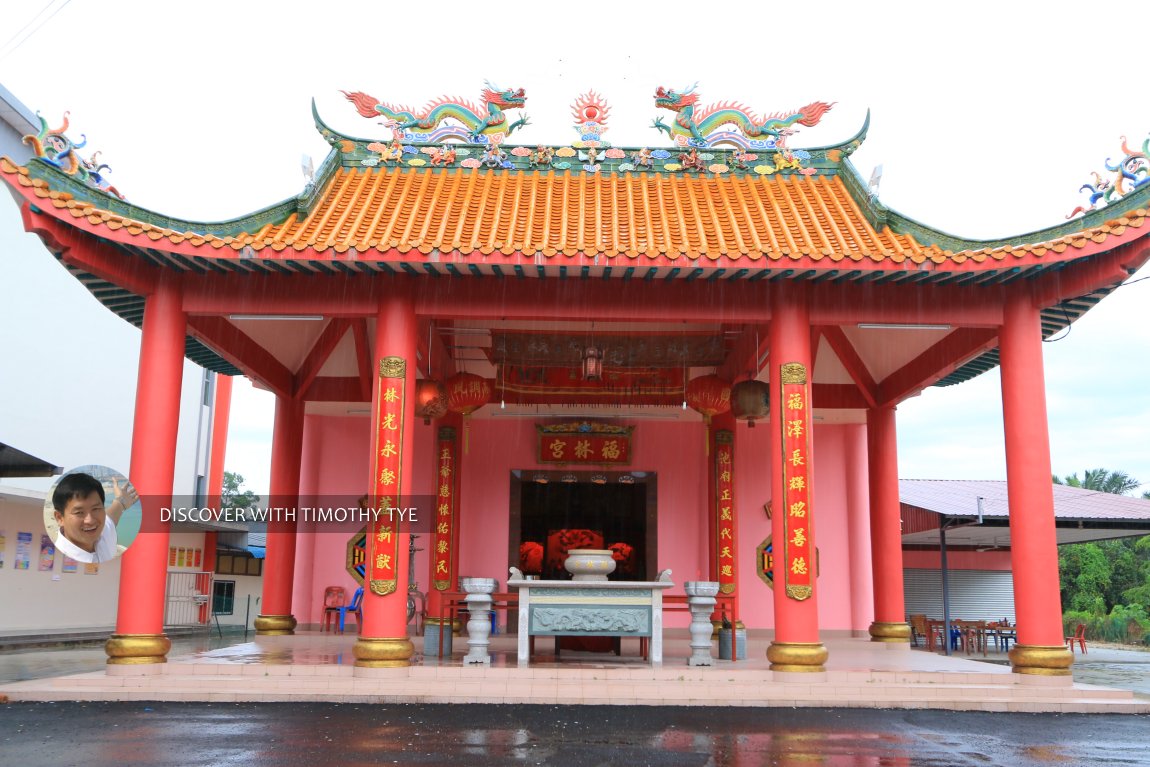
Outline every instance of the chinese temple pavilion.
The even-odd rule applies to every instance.
[[[837,145],[791,148],[799,127],[814,127],[831,105],[820,102],[764,119],[731,104],[700,106],[697,92],[658,89],[652,107],[663,146],[615,148],[605,138],[609,106],[593,93],[573,106],[578,140],[561,146],[514,145],[526,93],[488,86],[479,105],[441,99],[416,112],[359,93],[344,94],[361,115],[385,120],[392,135],[364,140],[335,131],[314,113],[331,152],[301,195],[232,221],[207,224],[158,215],[121,198],[58,130],[31,137],[40,156],[22,167],[0,157],[0,174],[22,200],[25,225],[106,307],[143,331],[130,477],[146,500],[171,497],[183,356],[225,376],[245,375],[276,396],[270,494],[279,506],[368,495],[367,507],[420,507],[424,549],[415,575],[427,585],[431,607],[465,575],[504,577],[509,565],[546,574],[570,547],[611,548],[621,577],[648,580],[667,567],[677,580],[715,580],[747,626],[775,630],[768,656],[777,672],[821,672],[828,655],[820,637],[834,631],[904,645],[911,639],[904,603],[895,408],[927,387],[955,385],[1001,366],[1017,639],[1010,658],[1017,673],[1068,677],[1072,656],[1063,643],[1041,341],[1069,324],[1150,259],[1150,164],[1145,143],[1091,186],[1089,206],[1049,229],[995,241],[962,240],[885,208],[849,161],[868,129]],[[322,588],[351,563],[366,587],[357,666],[407,665],[415,650],[407,632],[408,529],[380,517],[365,530],[331,534],[315,522],[277,518],[269,528],[259,631],[283,634],[322,621]],[[168,532],[162,523],[147,524],[124,557],[116,631],[107,646],[109,663],[144,668],[166,659],[163,614]]]

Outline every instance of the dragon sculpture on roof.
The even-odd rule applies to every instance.
[[[443,96],[430,102],[421,110],[380,102],[375,98],[362,92],[342,92],[362,116],[369,118],[383,116],[389,126],[401,136],[410,140],[437,141],[450,136],[466,140],[500,144],[506,136],[529,123],[527,115],[509,124],[505,110],[520,109],[525,105],[526,97],[524,89],[503,89],[486,82],[481,96],[482,106],[457,98]],[[448,120],[453,120],[461,125],[440,125]]]
[[[776,139],[792,134],[796,125],[811,127],[817,124],[834,105],[823,102],[813,102],[795,111],[774,113],[762,119],[742,104],[735,102],[722,102],[702,107],[698,106],[699,95],[695,91],[697,84],[683,91],[668,90],[660,86],[655,93],[656,106],[677,113],[673,122],[670,126],[658,117],[651,126],[664,132],[682,146],[691,143],[700,146],[713,146],[721,142],[759,149],[774,148]],[[725,126],[735,125],[737,131],[719,131]]]

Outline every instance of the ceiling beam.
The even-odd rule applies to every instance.
[[[352,324],[353,320],[346,318],[334,318],[329,320],[327,325],[317,339],[294,377],[293,394],[295,399],[308,399],[307,395],[309,389],[318,376],[320,371],[345,335]]]
[[[293,374],[270,353],[232,323],[222,317],[189,317],[187,323],[189,334],[198,339],[246,375],[258,381],[279,397],[291,398],[293,389]]]
[[[960,328],[955,330],[878,384],[877,406],[884,407],[896,405],[906,398],[937,382],[972,358],[996,347],[998,343],[998,329]]]
[[[876,408],[878,403],[878,388],[876,382],[863,361],[841,328],[837,326],[821,326],[822,334],[827,341],[835,355],[846,370],[857,387],[868,408]]]

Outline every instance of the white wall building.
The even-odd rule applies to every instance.
[[[9,194],[0,193],[0,441],[66,469],[89,464],[106,465],[130,477],[129,468],[141,332],[107,310],[50,255],[36,236],[25,232],[19,207]],[[13,629],[109,628],[114,624],[120,562],[103,563],[97,576],[61,572],[63,556],[57,554],[53,571],[38,570],[43,501],[52,479],[10,478],[0,492],[0,534],[3,538],[0,578],[0,626]],[[206,478],[211,416],[210,380],[201,367],[185,361],[174,493],[194,496]],[[0,155],[24,165],[33,154],[22,138],[39,130],[39,118],[0,85]],[[14,568],[20,532],[32,533],[34,558],[28,571]],[[44,116],[56,128],[62,115]]]

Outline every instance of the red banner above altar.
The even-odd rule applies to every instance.
[[[685,385],[684,374],[681,369],[649,368],[626,370],[606,369],[600,380],[586,380],[580,367],[535,367],[504,365],[495,383],[496,396],[518,404],[543,403],[550,404],[679,405],[684,399]]]

